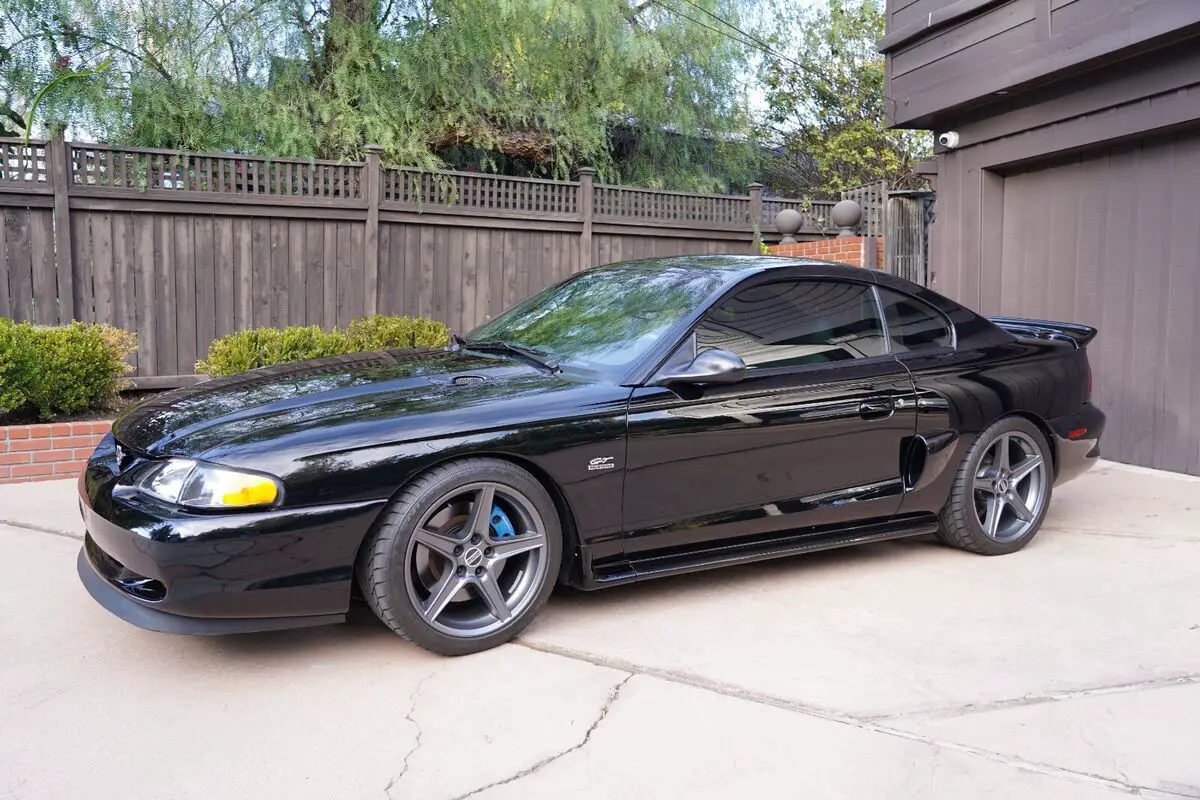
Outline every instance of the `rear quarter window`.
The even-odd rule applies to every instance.
[[[951,323],[943,314],[924,302],[888,289],[880,288],[879,291],[893,351],[897,353],[914,352],[954,347],[954,338]]]

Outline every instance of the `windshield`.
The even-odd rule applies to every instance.
[[[468,349],[472,342],[504,342],[536,350],[562,365],[613,380],[621,378],[669,329],[703,303],[728,277],[723,271],[683,267],[594,269],[536,294],[495,319],[475,329],[464,339]]]

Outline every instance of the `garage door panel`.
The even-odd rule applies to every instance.
[[[1076,252],[1074,260],[1075,268],[1063,270],[1073,281],[1075,319],[1084,322],[1090,320],[1099,321],[1102,316],[1101,266],[1103,259],[1103,232],[1107,221],[1108,187],[1109,173],[1107,156],[1101,158],[1093,169],[1080,168],[1078,172],[1078,213],[1076,233]]]
[[[1078,261],[1076,247],[1080,222],[1079,215],[1081,196],[1080,176],[1086,171],[1078,163],[1064,167],[1063,179],[1054,181],[1049,188],[1050,198],[1048,268],[1041,269],[1042,278],[1038,300],[1040,305],[1039,312],[1043,317],[1051,312],[1051,302],[1069,318],[1077,317],[1073,288],[1077,280]],[[1075,265],[1076,269],[1065,269],[1058,267],[1065,264]]]
[[[1200,414],[1192,410],[1200,398],[1200,284],[1200,138],[1193,133],[1009,175],[1004,180],[1000,293],[997,304],[1004,313],[1072,320],[1097,326],[1101,333],[1089,349],[1095,375],[1094,399],[1110,416],[1103,449],[1107,456],[1132,463],[1200,474]]]
[[[1131,362],[1129,392],[1135,407],[1145,411],[1130,417],[1127,451],[1134,462],[1156,467],[1161,467],[1163,440],[1154,434],[1161,429],[1164,401],[1164,351],[1166,328],[1168,249],[1166,245],[1171,233],[1175,147],[1170,147],[1157,154],[1143,151],[1142,165],[1135,189],[1137,198],[1133,279],[1134,284],[1131,347]]]
[[[1200,435],[1189,436],[1187,432],[1200,430],[1200,361],[1197,355],[1200,348],[1200,262],[1200,210],[1196,199],[1200,188],[1200,137],[1177,142],[1173,171],[1172,212],[1167,261],[1167,296],[1163,370],[1164,374],[1162,428],[1159,438],[1163,440],[1162,468],[1200,474]]]

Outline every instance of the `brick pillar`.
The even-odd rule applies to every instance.
[[[798,257],[837,262],[853,266],[883,269],[883,261],[881,256],[883,239],[879,237],[847,236],[813,241],[774,245],[769,248],[772,255]],[[868,254],[868,247],[872,252]]]

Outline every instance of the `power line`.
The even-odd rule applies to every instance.
[[[729,21],[708,10],[692,0],[682,0],[687,4],[695,8],[714,20],[759,45],[766,52],[784,60],[803,66],[775,50],[771,45],[754,35],[740,28]]]
[[[678,9],[668,5],[662,0],[650,0],[665,10],[670,12],[699,26],[740,44],[751,48],[775,59],[789,63],[806,72],[815,73],[812,68],[780,53],[761,40],[700,6],[691,0],[682,0],[747,39],[732,35],[728,31],[715,28],[682,12]]]

